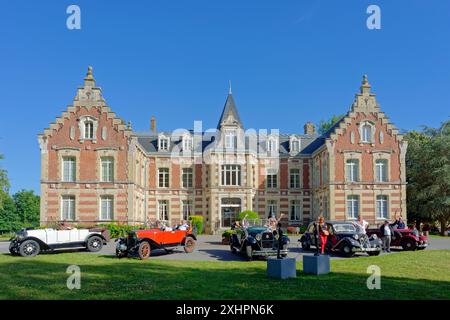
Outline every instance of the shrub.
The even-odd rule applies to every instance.
[[[202,234],[203,230],[203,216],[190,216],[189,219],[193,228],[196,228],[197,232],[197,234]]]
[[[253,212],[253,211],[248,210],[240,213],[239,214],[237,218],[237,220],[241,221],[245,216],[247,216],[247,220],[255,220],[259,219],[259,214],[257,212]]]
[[[224,238],[228,238],[232,236],[231,235],[236,233],[236,231],[234,230],[225,230],[222,234],[223,239]]]
[[[126,236],[129,231],[135,230],[139,227],[137,226],[133,226],[125,224],[122,224],[111,223],[107,224],[103,224],[98,226],[100,227],[104,227],[108,229],[110,233],[111,238],[116,238]]]

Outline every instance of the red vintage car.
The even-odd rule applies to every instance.
[[[132,231],[128,233],[127,237],[118,238],[116,248],[116,256],[120,258],[130,255],[138,255],[140,259],[146,259],[150,257],[152,250],[161,249],[168,251],[175,249],[179,247],[183,247],[186,253],[190,253],[194,250],[196,243],[196,235],[191,226],[188,230],[181,229],[153,228],[152,229]]]
[[[411,251],[416,250],[421,250],[425,249],[428,245],[428,238],[422,235],[416,236],[411,229],[394,229],[394,234],[391,243],[391,247],[398,247],[404,249],[402,250],[407,250]],[[367,235],[370,236],[375,233],[380,239],[382,236],[380,228],[372,228],[367,230]]]

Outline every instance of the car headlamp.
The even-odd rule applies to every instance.
[[[257,241],[260,241],[262,239],[262,235],[260,234],[256,234],[255,238],[256,238]]]
[[[357,240],[359,239],[359,236],[356,234],[354,234],[353,237],[356,241]]]
[[[374,234],[370,237],[375,240],[378,238],[376,234]]]

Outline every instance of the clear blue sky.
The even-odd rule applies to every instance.
[[[0,165],[8,170],[13,192],[23,188],[39,191],[40,159],[37,135],[70,104],[85,74],[88,65],[92,65],[97,82],[102,88],[107,102],[120,117],[131,120],[136,131],[148,130],[151,114],[156,115],[158,129],[191,128],[194,120],[203,120],[206,128],[215,127],[226,99],[228,80],[233,81],[233,92],[242,120],[247,128],[278,128],[283,132],[302,132],[303,124],[309,120],[315,122],[347,111],[359,87],[362,75],[366,72],[383,109],[399,129],[417,129],[422,125],[437,126],[450,116],[450,1],[380,1],[376,0],[332,1],[306,0],[300,1],[220,0],[83,1],[3,1],[0,5],[0,90],[1,100],[0,151],[6,158]],[[368,30],[366,26],[368,4],[379,4],[382,15],[382,30]],[[66,25],[66,9],[72,3],[81,7],[81,30],[67,30]]]

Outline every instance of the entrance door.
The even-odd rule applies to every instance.
[[[231,227],[232,223],[236,220],[238,215],[241,211],[241,200],[238,198],[223,198],[221,204],[221,227],[223,228],[227,228]]]

